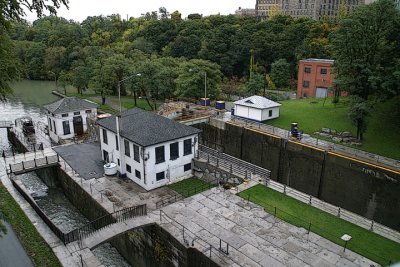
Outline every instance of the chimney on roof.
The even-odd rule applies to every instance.
[[[117,134],[119,135],[122,128],[122,119],[120,114],[116,116],[116,126]]]

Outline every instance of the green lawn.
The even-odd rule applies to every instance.
[[[0,181],[0,210],[4,215],[16,233],[26,251],[33,261],[36,266],[48,266],[54,267],[61,266],[60,262],[51,249],[45,241],[40,235],[30,221],[26,216],[19,206],[8,192]]]
[[[324,127],[334,129],[338,131],[349,131],[356,135],[356,129],[352,124],[347,115],[349,103],[349,98],[342,97],[336,107],[332,103],[331,98],[327,99],[324,106],[324,99],[302,99],[281,101],[280,117],[266,123],[289,130],[292,122],[297,122],[300,130],[308,134],[321,138],[319,135],[314,135],[314,132],[319,131]],[[400,96],[385,103],[379,103],[375,105],[368,122],[367,130],[364,136],[363,144],[359,149],[384,156],[400,160],[400,136],[398,133],[400,130],[399,119],[395,117],[392,111],[400,101]]]
[[[344,242],[339,238],[344,234],[349,234],[353,239],[348,243],[347,247],[353,251],[385,266],[392,262],[400,261],[400,244],[369,231],[318,209],[301,202],[295,199],[273,190],[262,185],[257,185],[238,194],[240,197],[247,199],[264,207],[267,212],[274,214],[276,209],[276,216],[281,219],[294,225],[308,229],[311,223],[311,231],[332,241],[333,242],[343,246]]]
[[[118,96],[106,96],[106,104],[101,106],[101,97],[94,92],[95,91],[89,90],[85,91],[82,95],[77,93],[76,89],[72,88],[67,88],[67,96],[74,96],[87,99],[92,101],[100,105],[99,107],[102,111],[110,113],[116,113],[119,109],[119,100]],[[134,100],[133,96],[121,96],[121,103],[123,108],[130,109],[135,107]],[[151,109],[147,102],[144,98],[137,98],[137,107],[141,108],[145,110],[151,110]],[[157,100],[157,107],[164,103]],[[153,105],[153,101],[149,102]],[[63,90],[60,91],[63,92]]]
[[[214,187],[214,185],[205,182],[196,178],[189,178],[170,185],[168,187],[173,190],[185,197],[189,197]]]

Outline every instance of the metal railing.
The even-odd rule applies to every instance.
[[[199,144],[199,148],[197,157],[207,160],[207,162],[212,164],[217,167],[221,167],[232,173],[236,173],[248,179],[250,178],[251,174],[258,175],[264,179],[269,180],[272,173],[268,170],[258,166],[239,159],[229,155]]]
[[[62,232],[48,217],[45,213],[38,205],[35,200],[31,197],[29,193],[24,190],[17,182],[12,174],[10,179],[13,185],[17,190],[31,206],[39,216],[59,239],[65,244],[70,243],[74,241],[81,240],[110,225],[115,223],[122,222],[135,217],[147,215],[147,207],[145,204],[143,205],[126,208],[107,215],[101,217],[87,224],[80,228],[73,230],[68,233]]]
[[[364,160],[369,163],[378,164],[382,164],[393,167],[400,170],[400,161],[375,154],[351,147],[320,139],[309,136],[305,137],[303,134],[303,138],[297,142],[313,146],[329,151],[334,151],[340,154],[362,160]],[[235,123],[245,127],[252,128],[272,134],[285,139],[289,139],[290,135],[290,131],[284,129],[261,123],[233,116],[232,116],[231,120]]]
[[[111,214],[108,214],[88,223],[80,228],[72,231],[64,235],[63,242],[66,244],[78,240],[82,240],[112,224],[125,221],[132,218],[147,215],[147,207],[145,203],[144,205],[136,206],[123,209],[115,212]]]
[[[156,202],[156,209],[158,209],[168,205],[174,203],[183,199],[184,198],[183,196],[179,194],[174,194],[176,195],[166,197]]]
[[[336,235],[327,229],[320,226],[317,218],[314,222],[310,221],[307,221],[300,217],[294,215],[272,205],[266,203],[265,200],[260,199],[250,194],[242,193],[242,197],[248,201],[256,203],[262,206],[265,211],[282,220],[288,222],[293,225],[306,229],[308,233],[313,232],[339,245],[349,249],[364,256],[385,266],[390,265],[393,261],[390,259],[385,258],[373,252],[360,247],[350,241],[347,243],[341,239],[341,235]],[[340,215],[340,209],[339,212]]]
[[[400,234],[399,232],[374,221],[366,218],[359,215],[323,201],[317,198],[294,189],[290,187],[267,178],[265,185],[274,190],[283,193],[296,199],[300,201],[311,205],[330,214],[335,215],[349,222],[357,225],[365,229],[368,229],[378,234],[383,236],[396,242],[400,242]],[[217,155],[223,154],[215,150],[204,146],[199,146],[199,148],[206,152],[200,153],[200,157],[207,160],[211,164],[217,165],[217,157],[213,156],[210,156],[210,154]],[[237,168],[232,167],[232,170],[239,173],[239,174],[244,172],[236,169]],[[229,166],[225,165],[222,165],[225,169]]]
[[[233,262],[226,262],[230,260],[222,255],[229,255],[229,249],[233,249],[233,247],[229,245],[229,243],[219,239],[219,246],[215,246],[198,236],[193,232],[183,225],[167,215],[164,211],[160,210],[160,220],[161,224],[168,223],[172,225],[177,229],[182,231],[182,235],[183,243],[189,246],[195,247],[195,243],[198,247],[197,249],[204,254],[207,253],[210,259],[215,258],[215,257],[225,265],[232,265]],[[241,254],[243,254],[240,251],[234,250]],[[163,217],[165,218],[163,223]],[[191,242],[188,241],[191,240]]]

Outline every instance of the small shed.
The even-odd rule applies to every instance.
[[[67,97],[44,106],[47,111],[49,134],[51,139],[56,143],[60,141],[60,139],[68,139],[72,138],[76,135],[81,135],[87,132],[88,126],[88,119],[91,118],[95,119],[97,115],[97,104],[89,101],[74,97]]]
[[[281,104],[278,103],[261,96],[254,95],[250,97],[234,102],[235,108],[234,115],[240,117],[260,122],[276,118],[278,118]]]

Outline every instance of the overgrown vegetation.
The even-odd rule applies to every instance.
[[[289,223],[306,229],[310,228],[311,231],[343,247],[344,243],[340,238],[344,233],[352,236],[351,241],[347,244],[347,248],[376,262],[385,266],[395,262],[400,261],[400,244],[353,224],[299,201],[295,199],[273,190],[262,185],[257,185],[238,194],[242,197],[262,206],[269,214],[276,214],[277,217]]]
[[[53,267],[62,266],[58,259],[46,242],[40,235],[16,202],[8,192],[4,186],[0,181],[0,210],[3,214],[14,230],[19,238],[23,246],[33,261],[36,266],[44,266]]]
[[[334,129],[338,131],[349,131],[356,135],[356,127],[352,124],[347,112],[350,103],[350,99],[346,97],[342,97],[336,105],[332,103],[332,99],[328,98],[325,102],[324,99],[304,99],[281,101],[282,105],[280,109],[280,117],[266,123],[289,130],[292,122],[297,122],[299,126],[299,130],[303,131],[307,134],[314,135],[317,139],[322,137],[313,133],[321,130],[322,127],[327,128]],[[400,130],[400,124],[397,117],[400,113],[397,109],[400,97],[396,97],[386,102],[377,102],[371,109],[371,115],[369,119],[369,126],[364,135],[363,144],[359,149],[400,160],[400,152],[399,148],[400,140],[400,136],[397,134]]]
[[[168,187],[173,190],[185,197],[189,197],[196,194],[200,193],[213,187],[215,186],[213,185],[205,182],[197,178],[189,178],[170,185]]]

